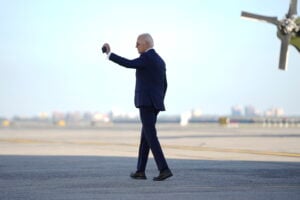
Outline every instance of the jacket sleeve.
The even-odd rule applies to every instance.
[[[168,85],[166,76],[165,75],[164,82],[165,87],[164,90],[164,97],[166,94]]]
[[[113,53],[112,52],[109,58],[109,60],[110,60],[122,66],[127,68],[131,68],[135,69],[142,68],[145,66],[145,57],[141,55],[140,57],[132,60],[127,59],[117,55]]]

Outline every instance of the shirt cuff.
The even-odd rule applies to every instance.
[[[110,51],[107,55],[107,59],[109,59],[111,54],[111,53]]]

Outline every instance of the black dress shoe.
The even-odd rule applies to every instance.
[[[130,176],[131,178],[136,179],[144,180],[147,179],[147,178],[144,172],[134,172],[136,173],[131,173]]]
[[[167,170],[164,170],[161,172],[160,173],[158,176],[153,178],[153,181],[162,181],[172,176],[173,176],[173,175],[170,169],[165,169]]]

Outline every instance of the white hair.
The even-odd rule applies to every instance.
[[[151,49],[154,45],[154,42],[152,36],[148,33],[144,33],[138,36],[143,39],[149,46]]]

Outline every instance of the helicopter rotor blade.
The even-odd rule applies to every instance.
[[[292,38],[291,34],[286,34],[288,35],[284,35],[281,39],[281,45],[280,56],[279,65],[279,69],[284,70],[288,69],[287,68],[288,52],[288,47],[290,42],[291,36]]]
[[[291,0],[289,10],[287,16],[289,18],[293,16],[293,15],[297,15],[297,0]]]
[[[241,16],[247,18],[253,19],[261,21],[264,21],[278,26],[279,24],[278,18],[276,17],[271,17],[259,15],[243,11],[242,10]]]

